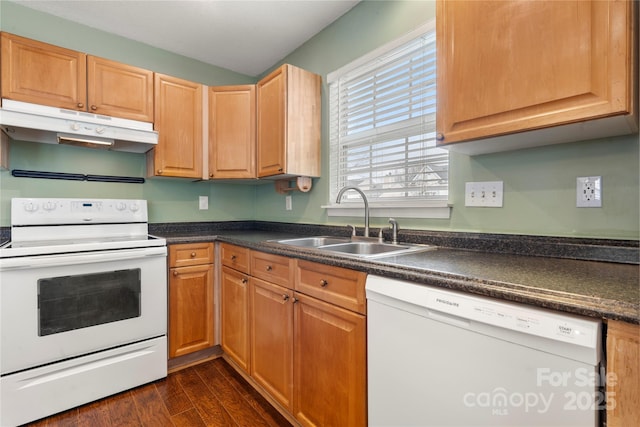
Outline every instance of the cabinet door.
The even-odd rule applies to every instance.
[[[256,126],[256,106],[255,85],[243,85],[241,86],[232,86],[210,87],[209,95],[209,178],[255,178]]]
[[[2,98],[75,110],[86,110],[86,54],[2,32],[1,38],[2,66],[1,77],[1,91]]]
[[[443,144],[488,137],[576,122],[607,116],[629,114],[632,108],[633,14],[633,1],[453,1],[439,0],[436,13],[437,37],[438,101],[437,130]]]
[[[276,175],[284,173],[285,164],[286,124],[287,119],[286,114],[287,67],[280,67],[258,83],[257,88],[257,138],[258,142],[257,157],[257,177]]]
[[[254,278],[251,282],[251,305],[252,309],[251,318],[251,376],[288,410],[292,411],[293,381],[293,292],[286,288]]]
[[[365,316],[342,309],[301,294],[296,293],[297,302],[294,307],[294,414],[303,426],[366,426],[366,321]]]
[[[213,264],[205,264],[196,266],[172,268],[169,281],[169,357],[176,357],[207,348],[214,345],[214,312],[213,279]]]
[[[202,110],[203,88],[200,84],[160,74],[155,74],[155,120],[154,127],[159,133],[158,145],[151,152],[153,170],[149,171],[151,175],[192,178],[202,178],[203,127]]]
[[[153,122],[153,72],[132,66],[93,56],[87,56],[88,86],[88,111],[98,114],[148,122]]]
[[[607,331],[607,427],[620,427],[640,425],[640,408],[637,404],[640,400],[640,326],[617,321],[609,321]]]
[[[250,346],[249,325],[249,301],[248,296],[249,279],[247,275],[232,269],[223,266],[221,274],[221,333],[222,347],[225,353],[235,361],[238,366],[248,373],[250,368],[249,350]]]

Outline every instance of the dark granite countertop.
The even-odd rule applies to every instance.
[[[638,257],[635,243],[621,248],[613,248],[617,243],[606,242],[607,251],[623,252],[623,262],[608,262],[545,256],[541,256],[534,247],[531,255],[442,246],[427,252],[371,259],[361,259],[339,255],[316,249],[302,248],[279,244],[271,240],[325,234],[314,228],[304,232],[294,227],[288,232],[286,228],[268,229],[217,229],[212,230],[166,229],[159,228],[153,233],[166,238],[168,244],[202,241],[222,241],[271,253],[295,257],[358,270],[373,274],[521,303],[563,312],[605,319],[614,319],[640,324],[640,271],[637,262],[632,261]],[[576,242],[589,246],[592,242],[571,241],[567,244],[575,246]],[[601,253],[603,248],[586,248],[592,253]],[[573,254],[583,251],[573,248],[569,251]],[[560,240],[552,243],[559,245],[568,243]]]

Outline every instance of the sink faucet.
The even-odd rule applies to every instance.
[[[398,241],[398,222],[393,218],[389,218],[389,221],[387,221],[391,224],[392,236],[392,243],[397,245]]]
[[[369,207],[367,198],[363,191],[358,188],[354,186],[347,186],[342,188],[339,192],[337,196],[336,203],[339,204],[344,193],[349,190],[354,190],[360,194],[364,202],[364,209],[365,209],[364,213],[365,217],[364,216],[365,224],[364,237],[369,237]]]

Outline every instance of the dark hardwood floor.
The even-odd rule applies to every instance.
[[[222,358],[213,360],[172,373],[166,378],[38,421],[28,426],[85,426],[89,427],[112,426],[147,426],[151,427],[170,426],[182,427],[209,426],[284,426],[291,427],[290,423],[277,411]]]

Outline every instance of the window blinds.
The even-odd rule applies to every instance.
[[[331,201],[335,200],[338,190],[347,185],[355,185],[365,191],[369,200],[391,205],[448,199],[448,152],[435,146],[436,78],[435,31],[431,30],[421,36],[363,63],[341,75],[329,84],[330,114],[330,160]],[[349,191],[342,200],[359,199],[359,194]]]

